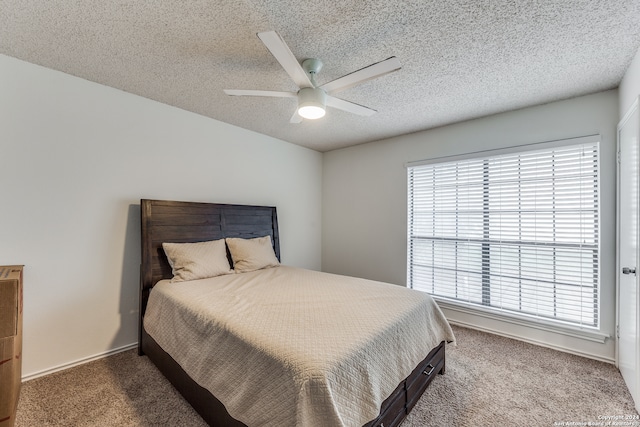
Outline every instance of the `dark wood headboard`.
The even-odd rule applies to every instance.
[[[142,255],[141,259],[140,306],[140,330],[150,291],[159,280],[172,278],[172,271],[162,247],[163,242],[187,243],[214,240],[230,237],[252,238],[270,235],[276,256],[280,261],[279,235],[276,211],[275,207],[170,201],[169,201],[141,199],[141,243]]]

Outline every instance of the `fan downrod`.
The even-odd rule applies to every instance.
[[[307,74],[308,74],[310,79],[314,86],[318,86],[316,82],[315,77],[319,72],[322,68],[323,64],[321,60],[313,58],[308,58],[310,59],[305,59],[302,63],[302,67]]]

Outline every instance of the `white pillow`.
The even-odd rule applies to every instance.
[[[207,278],[232,273],[227,256],[225,242],[222,238],[218,240],[193,243],[163,243],[162,245],[172,269],[173,275],[172,282],[177,282]]]
[[[274,252],[270,236],[250,239],[234,238],[227,238],[226,241],[230,251],[236,273],[248,272],[270,267],[278,266],[280,264]]]

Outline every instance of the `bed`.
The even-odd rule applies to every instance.
[[[275,207],[151,200],[142,199],[141,204],[142,253],[140,299],[139,354],[147,356],[202,417],[211,426],[287,425],[391,427],[401,423],[436,375],[445,373],[445,342],[454,340],[451,330],[437,307],[427,295],[424,302],[404,298],[404,292],[413,292],[401,287],[298,269],[282,265],[262,270],[186,282],[180,287],[171,285],[172,269],[162,247],[162,243],[188,243],[213,241],[226,238],[257,239],[268,235],[275,258],[280,259],[278,224]],[[398,327],[393,317],[379,313],[366,317],[366,323],[381,324],[364,339],[355,334],[358,328],[343,326],[334,330],[324,338],[315,331],[312,340],[300,337],[305,346],[296,346],[289,336],[304,335],[304,328],[297,324],[288,332],[271,332],[272,325],[262,327],[263,320],[254,319],[253,312],[279,319],[278,302],[280,287],[299,298],[285,310],[293,313],[282,324],[295,323],[323,307],[330,307],[331,316],[310,317],[310,322],[323,330],[322,322],[360,310],[366,313],[368,300],[386,300],[388,308],[398,293],[398,304],[409,307],[406,316],[428,316],[433,325],[433,333],[416,336]],[[210,320],[197,312],[190,321],[182,310],[192,310],[169,301],[196,294],[201,303],[200,309],[222,317],[221,307],[233,307],[228,317],[237,317],[234,324],[227,318]],[[160,323],[171,325],[182,322],[194,328],[168,334],[176,339],[163,338],[158,331]],[[340,297],[352,301],[363,286],[375,288],[371,295],[345,309]],[[206,342],[198,328],[226,337],[225,346]],[[323,301],[315,293],[327,288],[333,297]],[[172,342],[190,334],[194,336],[187,346]],[[244,351],[245,340],[236,337],[253,335],[256,340]],[[210,351],[194,350],[191,341],[202,342]],[[313,359],[315,364],[302,365],[297,354]],[[210,293],[210,303],[200,296],[203,290]],[[385,346],[393,356],[381,354],[380,346]],[[325,347],[332,347],[325,359],[321,354]],[[146,312],[151,295],[153,305]],[[230,397],[228,388],[238,393]],[[263,412],[269,417],[260,419]]]

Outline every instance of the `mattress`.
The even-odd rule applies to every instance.
[[[311,427],[360,426],[377,417],[381,403],[432,349],[442,341],[454,342],[452,330],[437,305],[428,294],[389,284],[283,266],[253,272],[226,275],[208,279],[174,283],[167,281],[158,282],[151,292],[144,319],[145,330],[198,384],[207,389],[223,403],[230,415],[249,426],[307,426]]]

